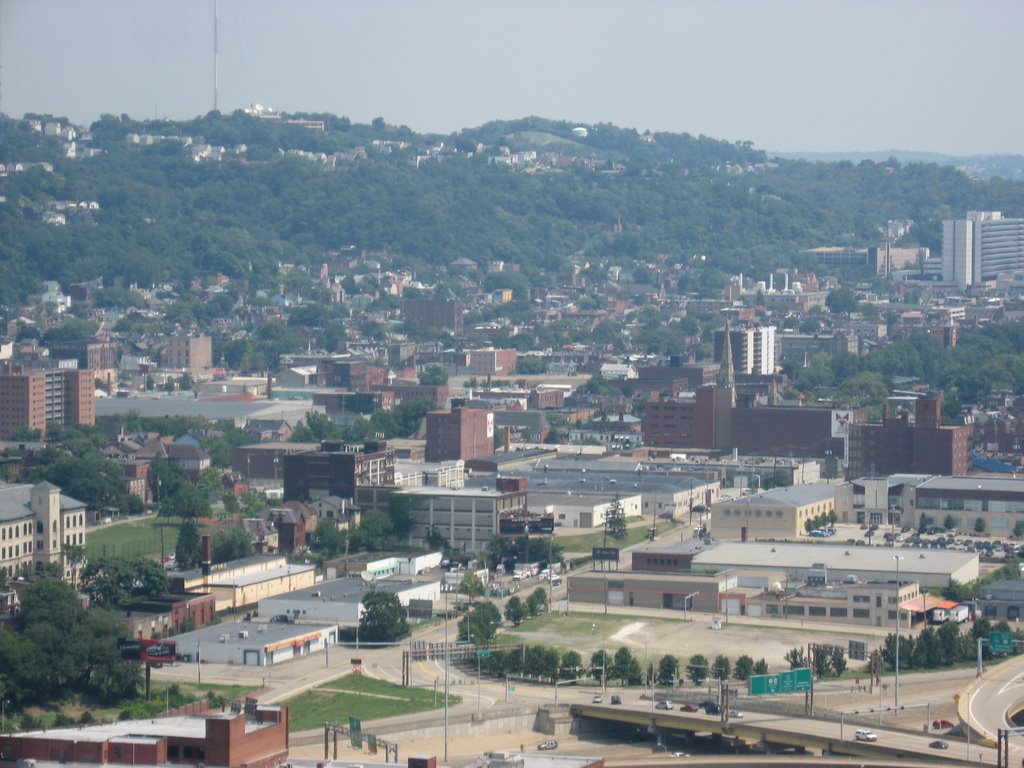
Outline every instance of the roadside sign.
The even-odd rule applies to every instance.
[[[749,695],[767,695],[808,692],[813,688],[813,677],[811,668],[801,668],[776,674],[751,676],[749,683]]]
[[[490,650],[477,650],[477,659],[485,659],[490,658]]]
[[[994,653],[1006,653],[1008,654],[1013,652],[1013,635],[1009,632],[990,632],[988,636],[989,650]]]
[[[614,547],[592,547],[592,559],[595,561],[604,561],[619,562],[619,549]]]

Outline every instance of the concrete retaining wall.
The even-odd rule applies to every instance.
[[[449,714],[448,732],[450,738],[494,734],[501,734],[533,729],[537,731],[538,711],[535,707],[510,707],[485,711],[478,720],[476,713],[466,714]],[[423,716],[362,722],[362,730],[364,734],[372,733],[379,737],[394,740],[402,739],[411,740],[444,738],[443,712],[433,711]],[[322,744],[324,739],[323,728],[290,734],[289,745],[293,747]]]

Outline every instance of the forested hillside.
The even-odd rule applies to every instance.
[[[376,121],[363,126],[329,115],[297,116],[324,121],[324,132],[238,113],[183,122],[138,122],[106,115],[78,140],[79,157],[66,159],[57,140],[30,130],[24,121],[3,120],[0,157],[5,164],[48,161],[53,172],[34,166],[0,179],[0,255],[7,279],[0,283],[0,302],[11,305],[38,291],[43,278],[69,282],[120,277],[127,283],[181,282],[219,271],[231,277],[269,277],[281,262],[320,263],[325,251],[349,245],[390,254],[397,263],[431,274],[460,258],[512,261],[533,284],[553,284],[574,255],[621,265],[666,254],[670,263],[706,253],[708,282],[734,272],[800,264],[799,249],[832,244],[874,245],[887,219],[914,219],[910,238],[936,250],[941,246],[941,219],[973,209],[996,209],[1008,216],[1024,216],[1024,186],[996,179],[978,182],[951,168],[931,164],[770,162],[754,147],[683,135],[641,135],[631,130],[598,125],[584,139],[572,134],[572,125],[533,118],[487,125],[449,137],[423,136]],[[523,170],[492,162],[501,149],[557,153],[559,157]],[[64,200],[97,201],[99,209],[67,217],[65,227],[43,223],[42,214]],[[193,159],[196,145],[224,146],[220,159]],[[127,139],[135,134],[172,138],[136,144]],[[611,234],[621,216],[622,233]]]

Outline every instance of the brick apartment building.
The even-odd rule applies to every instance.
[[[387,371],[383,368],[371,365],[364,360],[354,359],[339,359],[333,358],[320,361],[317,366],[316,380],[318,386],[342,389],[352,392],[370,392],[374,387],[385,384]]]
[[[76,340],[72,341],[51,342],[47,346],[52,359],[76,359],[80,370],[104,371],[116,371],[119,363],[119,348],[117,344],[109,342],[100,342],[92,340]]]
[[[432,401],[439,407],[443,407],[449,398],[450,392],[448,385],[423,385],[410,381],[398,380],[389,385],[383,385],[376,389],[381,392],[391,392],[394,397],[394,404],[398,405],[413,398],[426,398]]]
[[[426,416],[426,461],[431,463],[459,460],[468,461],[473,459],[492,455],[494,451],[494,412],[486,409],[455,407],[449,410],[430,411]]]
[[[460,372],[476,376],[507,376],[515,373],[517,361],[517,351],[513,349],[504,349],[486,348],[488,349],[467,350],[456,355],[456,365]]]
[[[955,426],[941,426],[943,394],[940,390],[917,399],[914,408],[914,419],[908,411],[890,417],[888,403],[883,408],[883,418],[881,424],[854,424],[850,434],[850,476],[875,476],[907,473],[947,476],[967,475],[971,465],[971,447],[972,427],[967,425]]]
[[[539,390],[535,389],[530,391],[528,395],[527,407],[532,410],[536,410],[559,409],[564,407],[565,402],[565,393],[561,390]]]
[[[213,366],[211,337],[201,334],[189,335],[172,335],[163,337],[165,343],[161,353],[161,366],[168,369],[185,370],[198,373],[211,370]]]
[[[843,456],[843,439],[831,437],[832,409],[783,406],[737,406],[721,398],[722,387],[716,386],[699,388],[693,397],[664,398],[646,403],[641,427],[644,445],[671,448],[737,449],[740,453],[787,456]]]
[[[406,322],[411,325],[425,329],[432,328],[449,331],[457,336],[463,333],[463,318],[465,311],[465,307],[462,301],[430,298],[419,299],[406,299],[404,303],[404,313]]]
[[[393,449],[388,447],[386,441],[367,441],[362,446],[346,445],[338,441],[323,441],[319,450],[288,454],[282,457],[284,476],[284,500],[289,501],[306,501],[331,496],[347,499],[355,499],[357,487],[369,485],[393,485],[395,457]]]
[[[30,369],[20,364],[4,363],[0,368],[0,439],[8,439],[19,429],[38,430],[44,435],[47,423],[93,425],[95,421],[95,391],[94,372],[86,370],[58,368]]]

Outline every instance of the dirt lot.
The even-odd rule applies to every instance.
[[[636,657],[674,655],[682,662],[696,654],[713,657],[723,653],[733,661],[745,654],[756,660],[764,658],[772,670],[790,668],[784,660],[785,653],[795,647],[804,647],[812,641],[846,646],[848,640],[870,640],[871,634],[858,628],[838,632],[835,627],[783,620],[752,625],[748,619],[720,617],[720,629],[713,629],[710,616],[699,613],[694,621],[681,620],[677,611],[671,612],[672,618],[656,619],[620,613],[629,609],[613,609],[614,613],[572,613],[568,616],[552,615],[536,620],[508,633],[517,642],[535,643],[575,649],[586,657],[604,647],[610,654],[620,647],[628,647]]]

